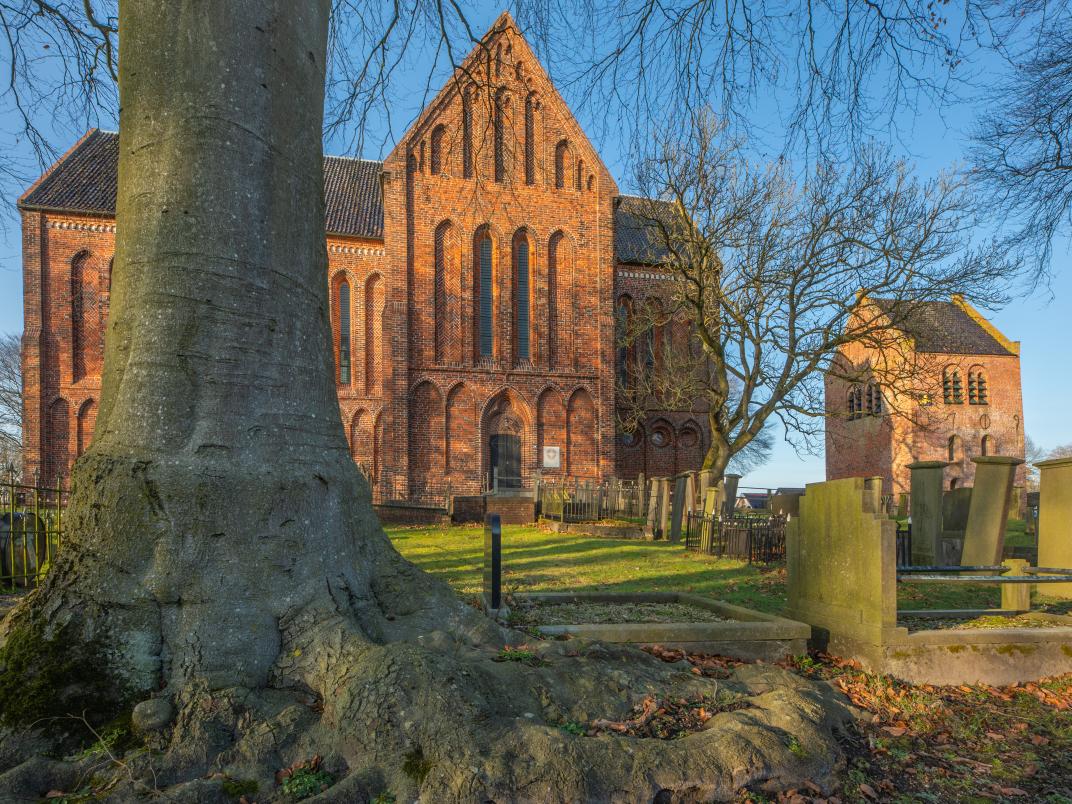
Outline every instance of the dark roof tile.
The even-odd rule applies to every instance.
[[[618,197],[615,209],[614,225],[615,229],[615,255],[617,262],[622,263],[649,265],[657,265],[665,262],[667,254],[665,244],[661,242],[652,220],[673,215],[670,203],[632,196],[624,195]]]
[[[889,299],[872,299],[874,303],[893,320],[896,326],[914,339],[916,350],[920,352],[975,355],[1014,355],[959,305],[951,301],[907,302]]]
[[[20,207],[31,209],[115,215],[118,165],[118,133],[93,130],[64,157],[21,199]],[[383,238],[383,205],[379,178],[382,170],[382,162],[325,156],[324,173],[326,212],[326,229],[328,233],[371,238]]]

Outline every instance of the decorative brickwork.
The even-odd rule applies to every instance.
[[[884,494],[910,492],[909,464],[916,461],[948,461],[944,479],[944,489],[974,485],[975,464],[970,459],[987,454],[1024,458],[1024,429],[1019,344],[1008,340],[961,298],[948,302],[929,303],[905,325],[909,353],[905,361],[920,366],[924,375],[912,383],[922,391],[911,396],[866,381],[853,383],[828,375],[826,379],[826,475],[828,480],[855,477],[882,477]],[[854,343],[841,352],[847,363],[866,373],[865,366],[878,364],[871,350]],[[1017,468],[1016,485],[1024,484],[1026,467]]]
[[[519,445],[518,468],[523,483],[535,475],[597,477],[666,473],[699,466],[707,440],[703,415],[669,414],[624,439],[616,438],[614,304],[622,292],[639,299],[658,296],[665,281],[643,255],[649,252],[609,173],[508,15],[502,16],[485,40],[495,58],[491,86],[471,85],[460,76],[443,88],[383,163],[335,158],[325,159],[329,310],[341,419],[352,453],[386,499],[479,493],[487,487],[493,462]],[[64,474],[91,439],[97,409],[115,230],[116,136],[92,130],[21,198],[25,287],[26,465],[50,478]],[[543,446],[561,447],[560,467],[541,467]]]

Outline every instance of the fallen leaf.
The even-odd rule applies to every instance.
[[[893,737],[898,737],[902,736],[907,733],[907,728],[901,727],[896,727],[888,726],[883,728],[886,733]]]
[[[1029,796],[1028,792],[1022,789],[1014,787],[1000,787],[999,789],[1002,795],[1010,797],[1020,797]]]
[[[863,795],[873,800],[877,800],[878,796],[877,792],[869,785],[865,783],[860,783],[858,789]]]

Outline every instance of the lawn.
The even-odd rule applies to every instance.
[[[1032,801],[1071,804],[1072,796],[1072,676],[999,689],[983,686],[942,687],[915,686],[861,671],[857,665],[825,656],[795,657],[787,666],[801,674],[825,679],[842,690],[863,713],[854,736],[846,738],[849,765],[839,776],[837,797],[827,799],[809,790],[772,796],[742,789],[737,802],[920,802]],[[579,537],[527,527],[507,527],[503,534],[504,587],[519,590],[691,591],[775,614],[785,607],[785,567],[761,568],[686,552],[681,545]],[[419,566],[444,578],[465,598],[475,597],[480,589],[484,530],[474,527],[391,528],[387,531],[400,552]],[[905,608],[948,608],[995,605],[1000,595],[995,586],[900,585],[900,605]]]
[[[533,526],[505,526],[503,532],[503,587],[507,592],[560,591],[673,591],[698,593],[768,613],[782,612],[787,602],[785,565],[759,566],[687,552],[680,544],[585,537],[567,533],[556,533]],[[477,598],[481,587],[483,536],[482,526],[457,527],[431,526],[387,529],[398,551],[422,568],[445,578],[463,598]],[[899,607],[909,609],[994,608],[1000,606],[1000,591],[995,585],[900,584],[898,589]]]

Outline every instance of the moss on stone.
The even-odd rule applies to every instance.
[[[423,783],[432,767],[433,763],[425,758],[420,747],[406,754],[402,767],[403,772],[419,786]]]
[[[68,626],[49,634],[40,618],[28,616],[14,626],[0,650],[0,724],[17,729],[38,727],[67,746],[75,739],[82,742],[92,735],[81,720],[82,718],[95,728],[112,720],[121,712],[129,708],[131,696],[110,670],[102,645],[95,641],[85,641],[73,633],[74,629]]]

